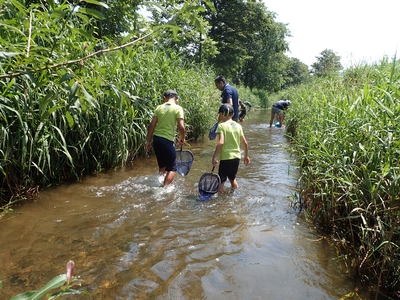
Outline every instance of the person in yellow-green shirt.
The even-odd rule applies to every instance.
[[[184,145],[185,141],[185,136],[184,115],[182,107],[177,104],[178,100],[178,93],[174,90],[167,90],[163,95],[165,103],[156,107],[151,123],[148,128],[146,148],[146,151],[149,152],[151,148],[151,142],[153,139],[153,146],[157,159],[160,175],[165,176],[163,184],[164,186],[168,185],[173,181],[176,171],[176,161],[175,138],[176,127],[177,127],[180,135],[179,145]]]
[[[218,189],[218,193],[224,192],[224,185],[227,179],[229,180],[233,189],[237,189],[238,185],[236,177],[241,157],[241,143],[244,147],[244,162],[246,166],[250,163],[250,161],[247,141],[243,133],[242,126],[231,119],[234,114],[234,109],[232,105],[228,104],[223,104],[219,109],[219,118],[221,121],[218,126],[216,133],[218,142],[213,155],[212,160],[213,166],[217,166],[219,157],[219,166],[218,173],[221,179],[221,183]]]

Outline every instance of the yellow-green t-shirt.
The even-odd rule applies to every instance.
[[[220,160],[228,160],[238,158],[240,159],[241,157],[240,147],[241,137],[243,134],[242,126],[236,122],[232,120],[227,121],[219,124],[216,133],[218,134],[223,133],[224,137],[224,144],[221,149],[220,154]]]
[[[155,114],[157,118],[157,123],[153,134],[159,137],[163,137],[171,141],[174,141],[175,134],[176,130],[177,120],[179,118],[184,118],[183,108],[175,103],[167,102],[156,107]]]

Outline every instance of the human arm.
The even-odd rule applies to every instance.
[[[244,162],[246,166],[250,164],[250,160],[249,156],[248,145],[247,141],[244,135],[241,136],[241,141],[243,145],[244,149]]]
[[[178,118],[177,120],[178,130],[180,134],[180,138],[179,143],[180,146],[183,146],[185,142],[185,131],[184,120],[182,118]]]
[[[214,152],[214,154],[212,158],[212,165],[215,166],[218,164],[218,158],[223,145],[224,145],[224,137],[223,133],[219,133],[218,136],[218,142]]]
[[[151,142],[152,138],[157,122],[157,118],[158,117],[154,116],[148,128],[147,138],[146,147],[146,152],[149,152],[151,148]]]

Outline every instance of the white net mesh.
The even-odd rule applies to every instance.
[[[210,173],[206,173],[201,176],[198,186],[200,192],[208,193],[212,193],[210,194],[216,193],[221,182],[218,174]]]
[[[177,150],[176,153],[176,162],[177,172],[182,176],[186,176],[189,172],[191,167],[194,160],[194,156],[191,151],[185,150]]]

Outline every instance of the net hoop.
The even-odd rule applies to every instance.
[[[198,184],[199,194],[199,199],[202,200],[207,200],[211,198],[214,194],[218,192],[218,189],[221,183],[221,180],[218,174],[213,173],[215,166],[213,166],[211,173],[204,173],[201,177]]]
[[[216,131],[218,127],[218,122],[216,123],[210,128],[208,137],[209,137],[210,140],[214,140],[216,137],[217,136]]]
[[[181,150],[176,150],[176,166],[178,174],[182,176],[186,176],[189,172],[193,163],[194,159],[194,156],[192,152],[188,150],[184,150],[180,149]]]

